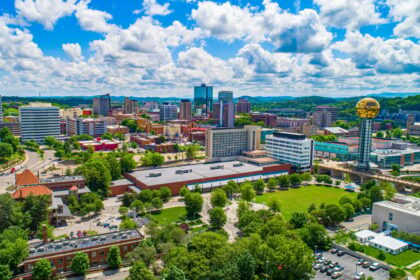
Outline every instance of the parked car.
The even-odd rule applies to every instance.
[[[344,266],[341,265],[337,265],[334,269],[336,271],[340,271],[344,270]]]
[[[335,272],[333,268],[329,268],[330,269],[327,269],[326,273],[329,277],[330,276]]]
[[[323,265],[319,263],[317,263],[312,267],[316,270],[319,270]]]
[[[370,262],[366,261],[365,260],[362,264],[363,269],[364,268],[368,268],[371,264]]]
[[[363,272],[358,272],[358,273],[354,275],[353,279],[356,280],[360,280],[365,278],[365,273]]]
[[[342,273],[340,272],[334,272],[331,276],[332,279],[336,279],[342,276]]]
[[[338,265],[338,262],[331,262],[329,265],[330,268],[333,268]]]
[[[326,266],[322,266],[320,269],[320,272],[323,273],[327,271],[328,270],[328,266],[324,265]]]
[[[344,251],[340,250],[337,252],[337,256],[342,256],[346,253]]]
[[[316,253],[315,257],[316,255],[316,259],[318,259],[322,258],[322,253]]]
[[[364,261],[363,259],[359,259],[356,261],[356,265],[362,265]]]
[[[330,254],[336,254],[338,251],[338,249],[334,248],[333,249],[332,248],[330,252],[332,253]]]
[[[328,266],[329,265],[331,261],[330,261],[326,259],[325,259],[323,263],[324,265]]]
[[[380,264],[375,262],[376,263],[373,263],[370,267],[369,265],[369,269],[372,271],[375,271],[379,269],[380,268]]]

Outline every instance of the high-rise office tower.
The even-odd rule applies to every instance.
[[[0,94],[0,122],[3,122],[3,117],[2,102],[2,97]]]
[[[219,102],[214,104],[213,107],[213,118],[217,120],[218,126],[223,127],[233,128],[234,126],[235,113],[234,108],[234,103],[232,102],[225,102],[221,101]]]
[[[137,100],[133,100],[128,97],[125,97],[124,101],[124,105],[123,112],[125,114],[136,114],[139,112],[139,108]]]
[[[45,137],[49,136],[58,137],[60,134],[60,117],[59,108],[48,103],[30,103],[30,106],[23,106],[19,107],[20,115],[20,120],[21,138],[22,142],[33,140],[41,144],[44,144]]]
[[[325,109],[321,111],[317,111],[313,113],[313,124],[317,126],[322,128],[326,127],[330,127],[332,123],[332,113],[330,112]]]
[[[233,92],[231,91],[219,91],[218,96],[218,102],[222,102],[226,103],[233,102]]]
[[[194,106],[196,110],[200,109],[203,115],[207,115],[212,111],[213,105],[213,87],[211,86],[206,86],[206,84],[202,84],[199,86],[195,86],[194,89]]]
[[[250,113],[251,109],[251,104],[247,99],[243,98],[241,98],[236,105],[236,113],[238,114],[242,113],[246,113],[246,114]]]
[[[111,107],[111,101],[110,94],[106,94],[101,96],[95,97],[93,99],[93,108],[94,114],[99,115],[105,116],[109,116]]]
[[[316,111],[318,112],[327,111],[331,113],[331,122],[333,122],[337,121],[338,117],[338,111],[339,111],[338,107],[333,107],[326,105],[319,105],[321,106],[317,106]]]
[[[177,106],[168,102],[165,102],[159,105],[160,118],[160,121],[167,121],[177,119]]]
[[[374,118],[376,117],[380,110],[380,106],[378,101],[372,98],[364,98],[357,103],[356,108],[357,115],[361,118],[359,126],[360,133],[359,142],[359,155],[357,168],[364,170],[370,169],[370,157],[372,141],[372,123]]]
[[[189,99],[182,99],[180,103],[180,114],[179,118],[182,120],[191,120],[192,118],[192,104]]]

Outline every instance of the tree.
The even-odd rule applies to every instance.
[[[126,216],[129,211],[128,207],[122,206],[120,206],[119,209],[119,214],[122,216]]]
[[[139,200],[137,200],[133,201],[130,205],[130,208],[133,209],[135,209],[136,213],[140,212],[144,210],[144,206],[143,202]]]
[[[274,178],[270,178],[267,183],[267,186],[269,190],[275,190],[278,185],[278,183],[276,179]]]
[[[4,265],[0,264],[0,280],[8,280],[12,279],[12,275],[13,275],[8,266],[6,265]]]
[[[141,158],[141,164],[146,167],[148,166],[152,166],[156,167],[162,165],[164,161],[164,158],[160,153],[156,152],[146,151],[145,155]]]
[[[372,203],[379,202],[379,201],[383,201],[384,199],[382,192],[382,190],[378,187],[380,186],[375,186],[371,188],[369,192],[369,198],[371,199]]]
[[[339,200],[339,204],[341,205],[345,205],[343,204],[349,203],[351,204],[353,202],[350,196],[346,195],[342,196]]]
[[[105,132],[102,136],[101,138],[104,139],[108,140],[112,140],[113,139],[113,135],[109,132]]]
[[[153,198],[153,192],[151,190],[147,189],[140,192],[140,194],[138,196],[141,201],[145,203],[150,202]]]
[[[352,183],[352,181],[350,175],[347,173],[345,173],[344,178],[344,182],[347,183]]]
[[[120,223],[119,228],[120,230],[124,230],[135,229],[137,228],[137,224],[131,219],[127,217]]]
[[[42,260],[37,261],[33,269],[32,273],[33,279],[38,280],[45,280],[50,279],[52,272],[52,268],[51,263],[49,260],[45,259],[40,259]]]
[[[258,180],[253,182],[253,186],[255,191],[260,194],[264,192],[265,184],[264,180],[260,179]]]
[[[312,179],[312,177],[310,173],[308,172],[304,172],[306,173],[301,174],[301,180],[304,181],[311,181]]]
[[[390,279],[395,280],[401,280],[405,279],[406,275],[406,273],[403,269],[399,268],[391,269],[389,273]]]
[[[121,168],[120,161],[119,161],[114,153],[109,153],[105,159],[107,164],[108,169],[109,169],[112,180],[116,180],[120,178],[122,173]]]
[[[228,197],[231,199],[233,198],[234,193],[238,192],[239,186],[235,181],[231,180],[229,180],[225,186],[224,185],[223,189]]]
[[[295,229],[300,228],[301,228],[307,223],[308,219],[307,215],[304,213],[297,212],[293,212],[289,221],[289,225],[290,223]]]
[[[211,203],[213,207],[225,207],[228,199],[227,200],[226,192],[222,189],[218,188],[218,189],[213,190],[211,194]]]
[[[209,212],[210,220],[210,224],[212,227],[213,228],[218,229],[222,228],[225,224],[227,220],[227,218],[223,208],[219,207],[213,207]]]
[[[86,253],[78,252],[76,252],[72,260],[71,267],[71,269],[75,274],[80,275],[84,275],[88,269],[89,267],[89,259],[87,254]]]
[[[78,171],[75,173],[83,175],[87,186],[94,192],[96,192],[104,197],[108,194],[110,182],[112,178],[111,179],[111,174],[105,163],[99,159],[92,159],[76,169]]]
[[[278,183],[281,188],[288,188],[290,185],[290,176],[286,174],[287,175],[284,175],[277,177]]]
[[[250,201],[255,197],[255,191],[251,183],[247,182],[246,182],[242,184],[241,189],[241,198],[244,200],[249,202]]]
[[[420,270],[418,270],[415,272],[415,276],[416,280],[420,280]]]
[[[133,119],[126,119],[121,122],[121,125],[125,126],[129,128],[130,133],[132,133],[136,132],[137,128],[137,121]]]
[[[181,197],[185,197],[190,191],[189,190],[186,186],[183,186],[180,190],[179,194],[180,194]]]
[[[6,137],[11,135],[12,137],[13,135],[8,127],[2,127],[4,128],[0,129],[0,140],[4,142],[4,140]]]
[[[294,186],[296,186],[300,184],[301,182],[301,178],[299,174],[297,173],[293,173],[295,174],[290,175],[290,184]]]
[[[163,205],[163,204],[162,200],[158,197],[154,197],[151,202],[152,206],[156,211],[160,211],[162,209]]]
[[[33,231],[37,231],[39,226],[41,222],[48,220],[50,211],[49,209],[50,205],[50,197],[46,195],[36,196],[31,194],[24,199],[21,211],[25,212],[29,216],[30,220],[29,225],[29,229]]]
[[[382,180],[379,184],[379,188],[384,192],[384,199],[387,200],[391,200],[393,199],[396,192],[396,190],[391,183],[383,181]]]
[[[193,217],[195,218],[198,213],[202,210],[203,203],[203,199],[201,195],[201,194],[193,192],[191,193],[190,191],[185,197],[184,201],[188,217]]]
[[[170,188],[165,186],[166,187],[162,187],[158,190],[160,190],[160,195],[161,199],[165,202],[168,202],[172,195],[172,192]]]
[[[331,247],[332,241],[330,237],[329,238],[328,233],[324,226],[321,225],[317,223],[309,223],[300,229],[299,233],[302,239],[310,248],[314,248],[315,246],[319,249],[323,250],[327,250]]]
[[[131,154],[125,153],[120,159],[121,170],[123,174],[129,172],[131,172],[137,165]]]
[[[254,276],[257,266],[256,262],[254,258],[250,253],[246,251],[238,257],[237,262],[238,270],[240,275],[240,279],[243,280],[253,280]]]
[[[355,213],[355,210],[351,203],[346,203],[342,205],[342,208],[346,218],[346,220],[350,219]]]
[[[277,213],[281,211],[281,205],[279,200],[274,198],[272,199],[268,202],[268,205],[269,209],[275,213]]]
[[[120,248],[117,246],[113,246],[109,248],[107,259],[107,263],[110,269],[115,269],[119,268],[122,264],[122,260],[120,254]]]
[[[0,160],[3,161],[7,160],[13,153],[13,149],[12,145],[11,145],[7,143],[0,143]]]
[[[315,210],[316,210],[316,206],[315,203],[311,203],[310,206],[309,206],[307,211],[309,212],[307,213],[310,213]]]
[[[169,268],[164,271],[163,275],[163,279],[168,280],[187,280],[184,271],[173,265],[172,264]]]
[[[376,134],[376,137],[379,138],[383,138],[384,137],[384,133],[382,131],[378,131]]]
[[[343,221],[345,218],[346,217],[344,211],[338,206],[334,204],[330,204],[325,206],[325,215],[326,219],[324,221],[325,224],[328,225],[335,225]]]
[[[153,274],[146,266],[143,261],[135,261],[129,271],[129,275],[128,280],[154,280],[156,279]]]
[[[186,158],[189,160],[193,160],[197,157],[197,153],[199,149],[199,146],[195,144],[192,144],[185,147]]]
[[[386,254],[385,256],[384,252],[380,251],[377,257],[379,260],[384,261],[386,258]]]

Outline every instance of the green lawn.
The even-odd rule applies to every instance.
[[[158,214],[157,212],[152,213],[153,218],[159,223],[165,224],[164,223],[168,224],[173,222],[177,222],[181,221],[180,218],[181,216],[185,216],[186,212],[185,207],[181,206],[177,207],[169,208],[161,210]]]
[[[348,195],[352,197],[357,197],[356,193],[347,192],[341,189],[331,187],[315,186],[305,186],[295,189],[291,188],[288,190],[271,192],[267,192],[262,195],[256,197],[255,201],[262,204],[266,204],[273,198],[279,200],[281,205],[281,211],[287,220],[290,218],[292,212],[306,212],[311,203],[315,203],[318,207],[321,203],[332,204],[338,204],[339,199],[344,195]]]
[[[420,260],[420,253],[415,252],[411,250],[407,250],[397,255],[393,255],[385,252],[386,258],[384,261],[392,265],[394,265],[400,267],[404,267],[409,265],[419,260]],[[365,246],[365,248],[364,253],[373,257],[377,258],[378,255],[381,250],[369,246]]]

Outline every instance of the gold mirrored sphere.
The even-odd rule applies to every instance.
[[[359,117],[364,118],[373,118],[377,116],[380,110],[380,105],[378,101],[373,98],[364,98],[357,103],[356,107],[356,111]]]

